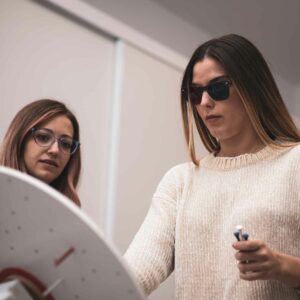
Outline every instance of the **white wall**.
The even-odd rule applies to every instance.
[[[80,0],[83,2],[87,3],[119,20],[133,28],[137,29],[144,34],[164,45],[187,57],[191,55],[193,50],[203,41],[211,37],[210,33],[204,29],[198,28],[154,1],[146,0]],[[194,8],[200,10],[203,4],[202,1],[198,1],[198,7]]]
[[[262,52],[269,64],[275,76],[286,103],[295,116],[300,117],[299,98],[299,74],[300,60],[298,59],[300,47],[300,37],[297,30],[300,20],[299,12],[300,2],[296,0],[289,1],[283,4],[282,0],[250,1],[246,2],[232,0],[215,2],[214,4],[209,0],[192,0],[186,1],[174,0],[81,0],[135,28],[164,45],[180,53],[188,58],[196,47],[204,41],[210,38],[233,32],[244,35],[253,41]]]
[[[122,82],[121,89],[122,101],[120,102],[119,137],[117,145],[115,160],[117,167],[115,179],[115,192],[111,202],[114,206],[110,229],[112,239],[120,250],[124,252],[140,226],[148,210],[152,196],[161,177],[170,167],[186,160],[186,152],[181,122],[179,92],[182,73],[129,45],[123,44],[121,49],[123,58],[122,67]],[[151,295],[150,299],[173,299],[174,284],[172,275],[156,292]]]
[[[168,169],[176,164],[187,160],[181,121],[179,92],[182,73],[143,53],[129,45],[123,43],[122,47],[123,67],[123,78],[121,88],[122,99],[120,106],[119,135],[115,160],[118,167],[116,175],[115,187],[115,221],[112,225],[112,236],[119,248],[125,251],[129,242],[139,227],[148,209],[153,194],[159,180]]]
[[[300,106],[299,102],[300,94],[300,86],[299,86],[294,83],[289,82],[284,78],[281,76],[277,74],[275,74],[275,78],[284,101],[285,102],[287,107],[296,123],[296,124],[300,129],[300,122],[299,124],[300,116]]]
[[[83,169],[79,192],[83,208],[94,220],[98,225],[103,226],[104,220],[107,167],[110,118],[110,101],[112,96],[113,72],[115,49],[113,41],[81,26],[50,10],[33,2],[24,0],[13,1],[7,0],[0,0],[0,7],[0,79],[1,83],[0,96],[1,109],[0,128],[0,139],[2,139],[10,122],[19,109],[34,99],[49,97],[63,101],[72,109],[79,120],[81,128],[82,158]]]
[[[299,129],[300,127],[300,85],[298,85],[294,90],[294,99],[295,101],[293,103],[292,109],[291,111],[296,113],[293,113],[295,121],[298,126]]]

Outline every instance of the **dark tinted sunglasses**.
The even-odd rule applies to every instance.
[[[217,101],[221,101],[226,100],[229,96],[229,92],[231,84],[232,85],[231,81],[227,80],[224,80],[220,81],[214,82],[204,87],[199,86],[195,85],[191,85],[189,88],[189,93],[188,95],[190,100],[193,105],[197,105],[201,103],[203,92],[206,91],[213,100]]]

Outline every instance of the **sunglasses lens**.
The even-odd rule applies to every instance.
[[[218,81],[220,82],[215,82],[210,84],[206,87],[197,86],[193,86],[193,85],[189,87],[189,93],[188,95],[190,100],[193,105],[197,105],[201,103],[203,92],[204,91],[206,91],[213,100],[218,101],[226,100],[229,96],[229,90],[231,83],[230,81]],[[186,93],[185,89],[184,92]],[[187,98],[187,93],[186,96]]]
[[[201,103],[203,91],[204,90],[200,87],[190,87],[190,92],[189,94],[190,100],[193,105],[197,105]]]
[[[228,81],[225,81],[221,82],[216,82],[209,85],[207,91],[212,99],[216,100],[217,101],[221,101],[227,99],[229,96],[229,83]]]

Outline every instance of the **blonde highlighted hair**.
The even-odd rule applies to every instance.
[[[196,109],[189,100],[189,87],[192,83],[193,75],[193,69],[196,63],[203,60],[206,57],[212,58],[221,65],[232,82],[239,95],[252,124],[257,134],[263,143],[275,147],[286,147],[300,142],[300,134],[285,105],[275,81],[269,68],[265,60],[259,51],[250,41],[243,37],[235,34],[230,34],[206,42],[197,48],[193,54],[185,70],[181,86],[181,107],[184,131],[189,154],[192,161],[195,165],[199,165],[199,161],[196,154],[194,142],[193,127],[195,125],[198,133],[206,149],[210,152],[218,152],[220,149],[220,145],[216,138],[212,136],[199,115]]]
[[[77,120],[73,113],[62,103],[58,101],[49,99],[42,99],[33,102],[21,109],[16,115],[12,121],[7,131],[2,144],[0,156],[0,164],[27,173],[27,172],[24,160],[24,145],[33,127],[38,127],[41,123],[49,121],[58,116],[66,116],[72,123],[74,134],[73,138],[79,141],[79,125]],[[81,167],[81,159],[80,146],[75,153],[71,156],[66,166],[60,176],[53,181],[50,185],[71,199],[76,204],[80,207],[80,201],[76,189],[79,179]]]

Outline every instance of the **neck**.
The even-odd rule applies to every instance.
[[[228,140],[220,141],[220,150],[216,155],[216,156],[221,157],[232,157],[242,155],[248,153],[254,153],[259,151],[265,146],[261,140],[256,136],[255,137],[244,139],[240,139],[237,141],[232,140]]]

